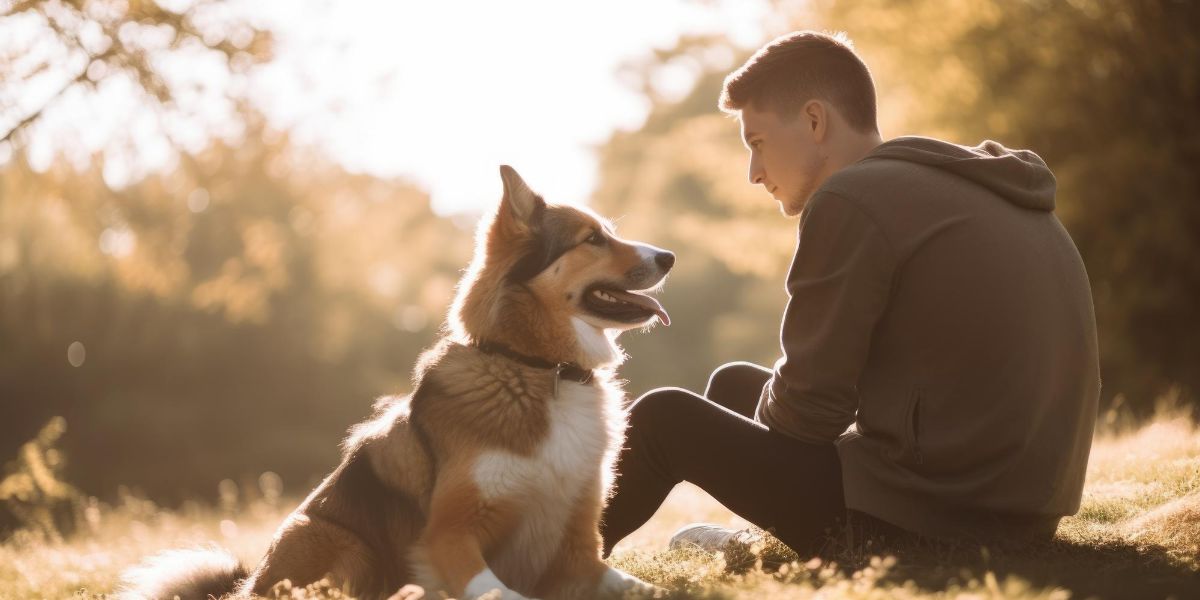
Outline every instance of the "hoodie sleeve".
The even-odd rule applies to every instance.
[[[782,357],[777,361],[771,380],[765,385],[756,412],[756,419],[770,428],[808,443],[827,443],[836,439],[854,420],[858,404],[857,382],[866,360],[873,330],[886,305],[895,268],[894,253],[883,232],[856,202],[825,190],[811,198],[800,221],[797,249],[787,278],[788,301],[781,329]]]

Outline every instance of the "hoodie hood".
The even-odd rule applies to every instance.
[[[914,136],[904,136],[882,143],[864,159],[892,159],[927,165],[949,172],[982,185],[1013,204],[1029,209],[1054,211],[1056,180],[1044,161],[1032,151],[1009,149],[994,141],[987,140],[974,147],[967,147],[929,138]]]

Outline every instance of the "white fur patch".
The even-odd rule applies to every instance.
[[[233,592],[238,581],[248,575],[233,555],[223,549],[211,547],[167,551],[147,559],[139,566],[128,571],[123,576],[124,584],[115,597],[121,600],[146,600],[175,597],[198,598],[210,595],[219,597]]]
[[[612,365],[618,363],[622,354],[616,346],[614,341],[615,335],[611,336],[604,330],[593,325],[578,317],[572,317],[571,321],[580,349],[593,365]]]
[[[612,597],[622,597],[624,593],[631,590],[649,594],[654,591],[655,587],[623,571],[609,567],[601,577],[596,592],[596,596],[601,598]]]
[[[527,590],[537,583],[558,553],[566,524],[586,484],[600,480],[602,494],[611,480],[611,466],[623,437],[619,424],[624,422],[619,406],[620,392],[616,389],[602,389],[564,380],[560,384],[558,397],[550,402],[550,429],[547,438],[533,456],[523,456],[501,451],[485,452],[476,462],[473,473],[476,482],[485,498],[503,498],[516,501],[523,507],[522,520],[493,556],[490,566],[515,588]]]
[[[422,587],[427,592],[447,589],[445,583],[437,576],[436,571],[433,567],[426,548],[422,543],[416,543],[410,548],[408,562],[412,569],[412,582]]]
[[[464,600],[473,600],[491,592],[498,590],[500,594],[497,600],[528,600],[526,597],[510,589],[495,575],[491,569],[486,568],[469,581],[464,594]],[[488,598],[496,598],[494,593]]]

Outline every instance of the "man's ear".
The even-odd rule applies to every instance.
[[[515,169],[507,165],[500,165],[500,173],[504,188],[504,192],[501,202],[499,216],[501,220],[512,224],[519,230],[532,229],[539,224],[546,206],[543,198],[532,191]]]
[[[812,99],[805,103],[801,111],[800,117],[813,136],[814,141],[819,142],[823,142],[828,132],[829,116],[828,107],[820,100]]]

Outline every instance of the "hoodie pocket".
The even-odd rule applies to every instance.
[[[923,393],[919,386],[914,386],[911,392],[905,418],[906,445],[908,450],[908,454],[918,464],[923,464],[923,457],[920,446],[920,419],[921,401]]]

